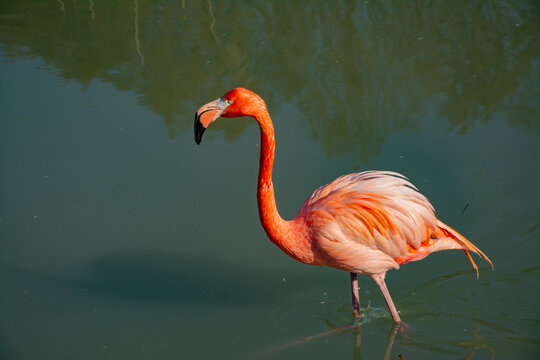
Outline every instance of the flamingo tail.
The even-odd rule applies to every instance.
[[[458,242],[462,247],[462,248],[475,270],[477,274],[477,278],[479,277],[479,273],[478,268],[474,261],[469,252],[472,252],[485,259],[490,265],[494,269],[493,263],[491,261],[481,250],[456,231],[449,226],[445,224],[438,220],[437,225],[439,228],[446,236],[451,238]]]

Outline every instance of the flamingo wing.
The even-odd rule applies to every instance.
[[[299,213],[310,230],[314,250],[320,258],[320,263],[345,270],[372,274],[386,271],[391,268],[399,268],[399,264],[396,260],[420,249],[423,243],[431,239],[431,235],[437,231],[437,222],[432,205],[404,176],[394,172],[369,171],[345,175],[318,189],[307,199]]]

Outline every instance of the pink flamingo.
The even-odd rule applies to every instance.
[[[436,218],[431,204],[404,176],[394,172],[382,171],[369,171],[345,175],[318,189],[305,201],[297,216],[288,222],[282,219],[277,211],[272,180],[272,172],[275,145],[273,125],[264,100],[252,91],[242,88],[235,88],[223,96],[203,106],[196,112],[194,124],[195,141],[198,145],[206,128],[219,117],[251,116],[260,124],[261,146],[257,194],[260,221],[270,240],[291,257],[305,264],[333,267],[350,273],[354,316],[357,323],[361,318],[358,293],[357,273],[369,275],[380,287],[394,321],[399,324],[401,320],[385,283],[385,273],[391,269],[399,269],[400,265],[422,259],[432,252],[451,249],[463,250],[478,274],[478,269],[469,252],[473,252],[484,258],[493,268],[493,264],[483,252],[457,232]]]

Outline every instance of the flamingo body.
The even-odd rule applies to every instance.
[[[432,204],[404,176],[394,172],[382,171],[369,171],[345,175],[318,189],[305,201],[297,216],[289,221],[282,220],[277,211],[272,180],[272,170],[275,146],[273,126],[264,101],[256,94],[246,89],[238,88],[230,91],[222,97],[200,108],[195,115],[195,140],[199,144],[203,133],[210,123],[221,117],[252,116],[258,121],[261,132],[261,151],[257,194],[260,220],[269,238],[287,254],[300,262],[313,265],[327,266],[350,272],[353,297],[353,309],[356,319],[360,317],[356,273],[364,274],[373,278],[381,288],[395,322],[401,321],[384,282],[385,274],[389,269],[399,269],[400,265],[421,259],[436,251],[455,249],[463,249],[478,273],[478,269],[468,252],[477,253],[493,266],[488,257],[474,245],[457,232],[437,219]]]
[[[368,171],[341,176],[333,182],[316,190],[305,202],[297,216],[293,221],[303,223],[312,249],[311,264],[328,266],[351,272],[364,274],[372,276],[383,273],[391,269],[399,269],[399,265],[412,261],[420,260],[432,252],[450,249],[461,249],[474,252],[485,256],[480,250],[436,218],[431,204],[404,176],[394,172],[380,171]],[[293,255],[296,259],[303,262],[304,254]]]

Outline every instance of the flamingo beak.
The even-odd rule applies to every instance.
[[[196,144],[199,145],[201,141],[202,137],[203,134],[206,129],[202,124],[200,120],[200,116],[197,111],[195,114],[194,127],[194,136]]]
[[[226,107],[227,106],[223,106],[226,104],[222,99],[218,99],[203,106],[195,113],[194,126],[194,135],[196,144],[199,145],[201,141],[204,132],[210,123],[214,121],[221,116]]]

